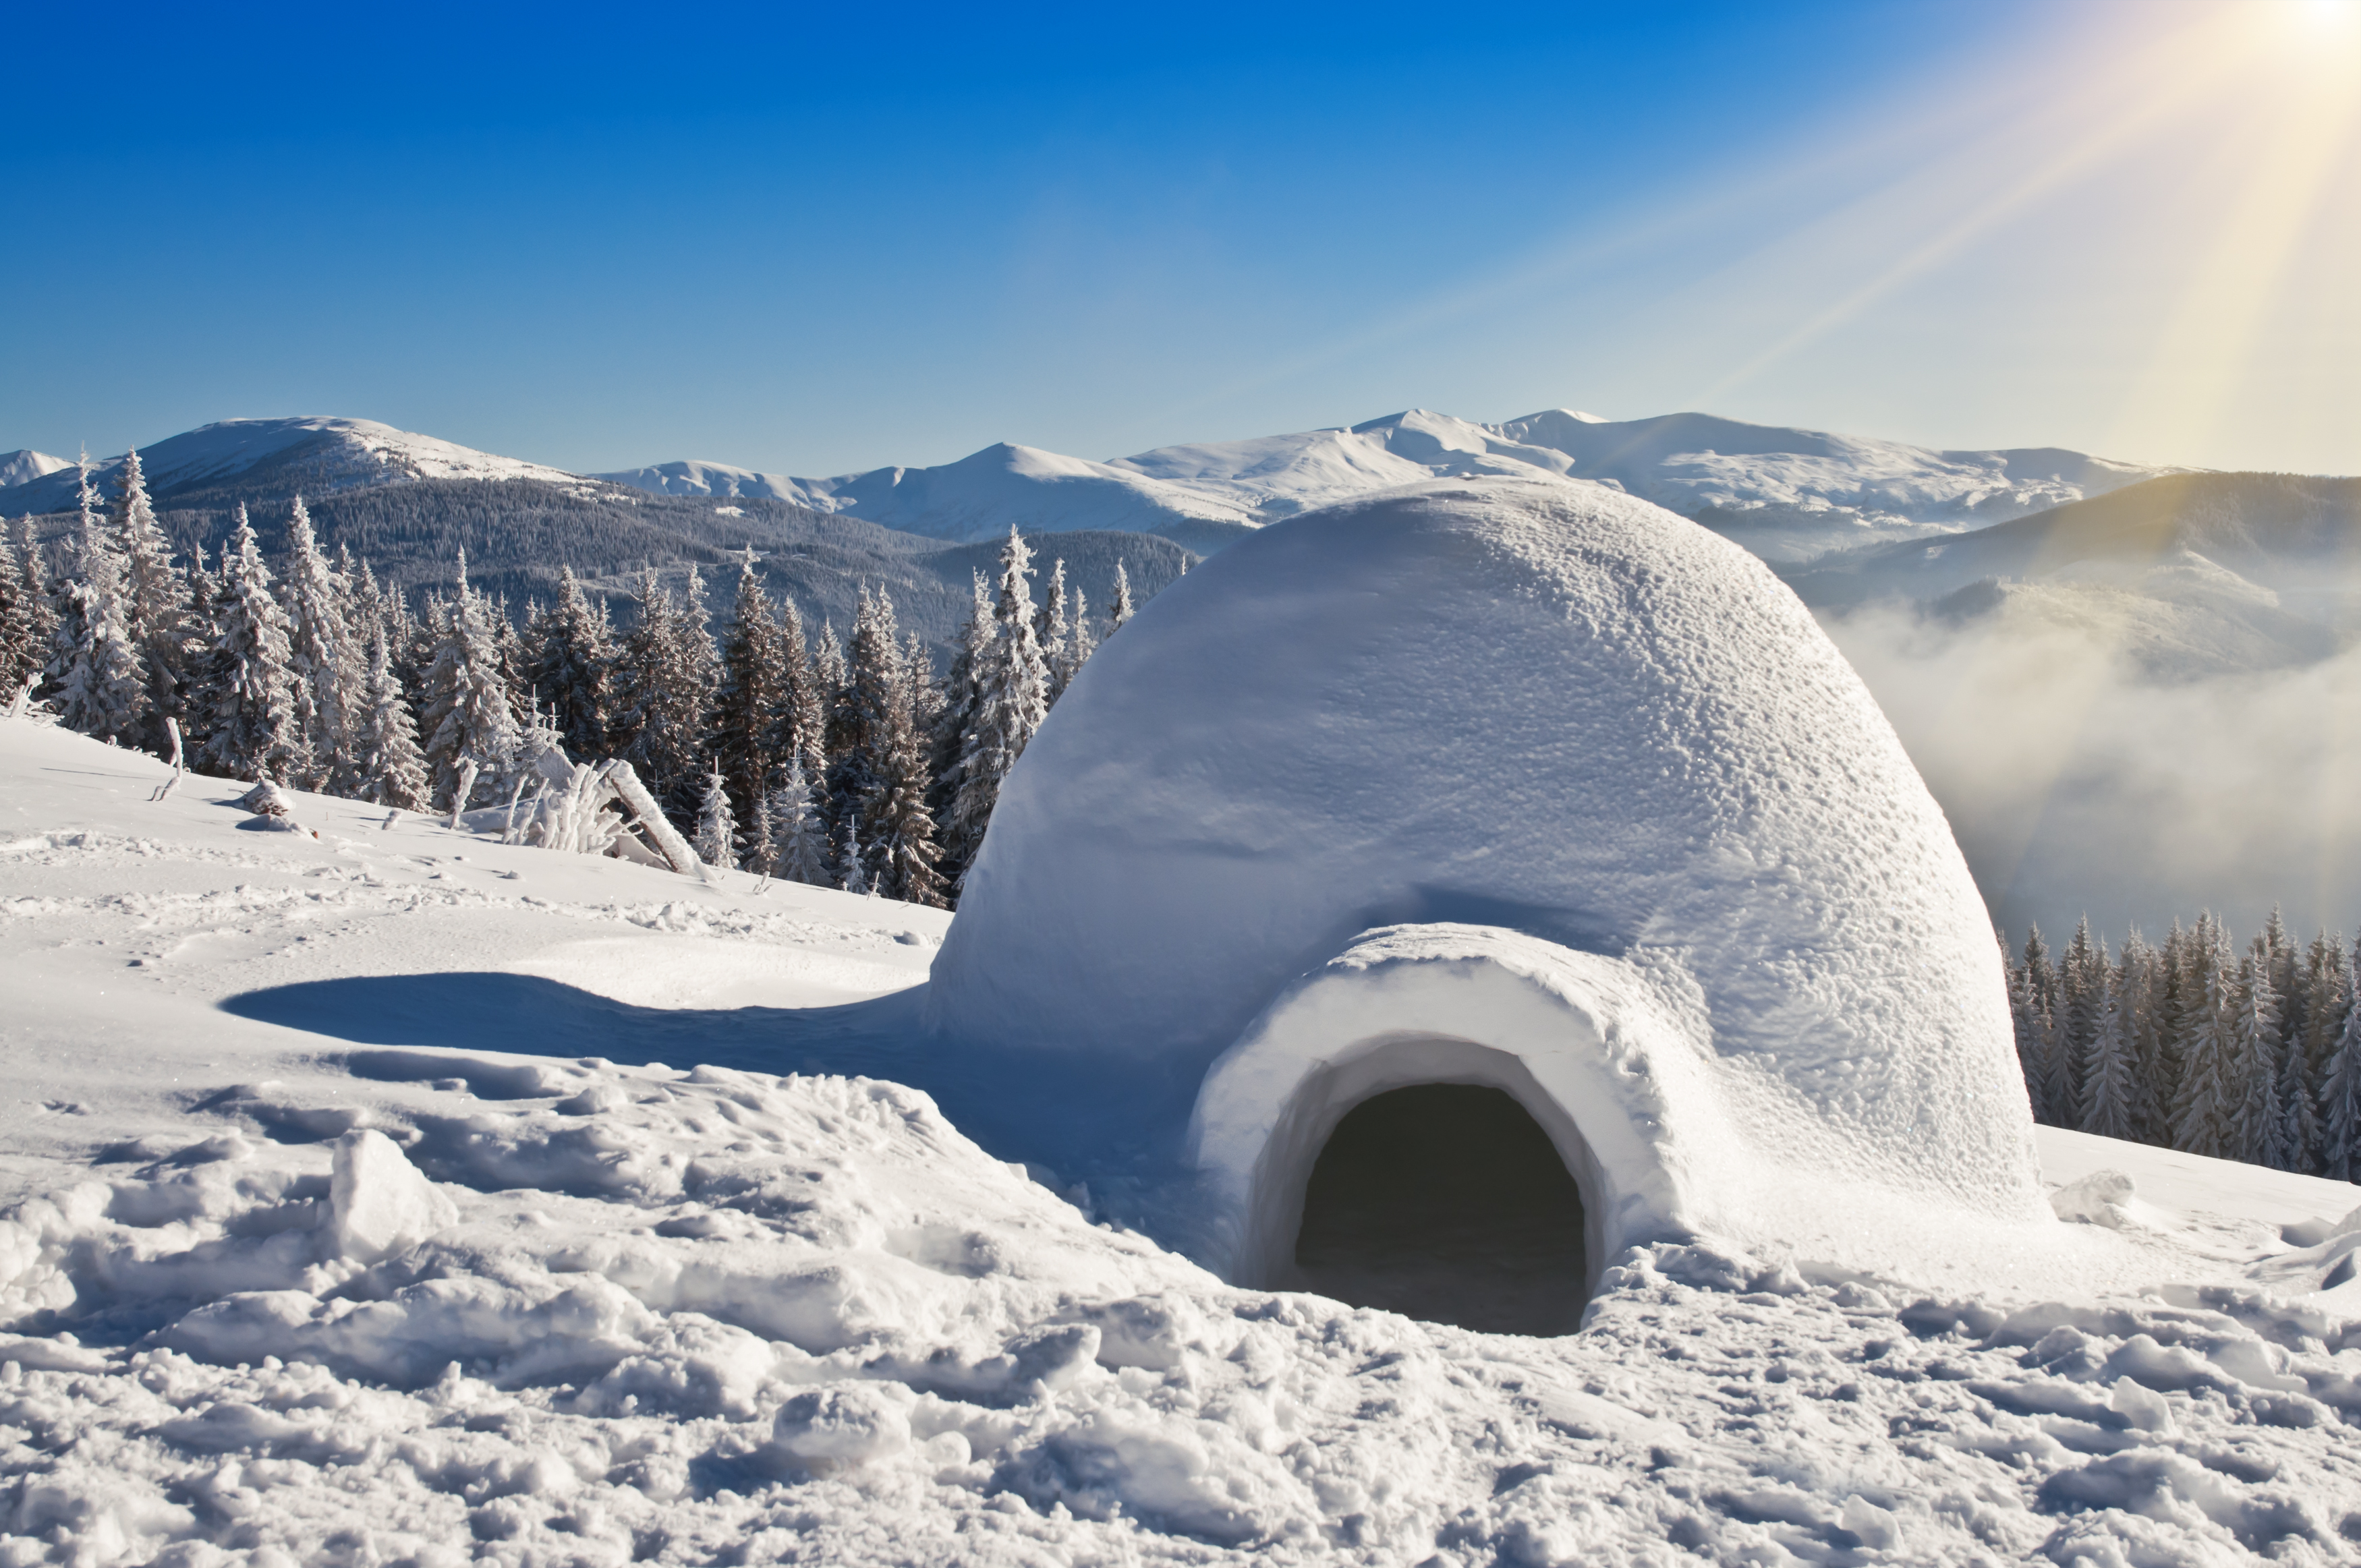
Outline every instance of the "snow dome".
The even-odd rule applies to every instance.
[[[2047,1220],[1992,927],[1943,817],[1862,685],[1795,597],[1754,557],[1688,521],[1607,488],[1554,481],[1423,482],[1268,527],[1170,587],[1093,657],[1013,772],[931,978],[929,1025],[992,1077],[1037,1149],[1065,1148],[1079,1168],[1163,1173],[1195,1196],[1198,1252],[1238,1284],[1302,1288],[1482,1327],[1569,1328],[1606,1262],[1626,1245],[1708,1234],[1838,1266]]]

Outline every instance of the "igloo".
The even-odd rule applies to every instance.
[[[1993,928],[1943,817],[1864,687],[1798,601],[1758,560],[1690,521],[1609,488],[1577,483],[1491,479],[1424,483],[1302,515],[1234,545],[1165,591],[1093,658],[1012,773],[928,988],[928,1025],[990,1077],[1027,1146],[1172,1199],[1192,1251],[1237,1284],[1304,1288],[1482,1327],[1570,1328],[1608,1260],[1631,1244],[1706,1236],[1844,1267],[2047,1220]]]

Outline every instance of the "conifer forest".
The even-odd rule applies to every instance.
[[[301,497],[293,499],[281,555],[267,562],[244,504],[220,553],[176,561],[133,453],[106,499],[82,471],[76,521],[63,539],[42,543],[27,518],[0,544],[0,702],[47,703],[66,727],[223,778],[280,784],[410,811],[448,813],[499,806],[546,784],[545,759],[626,761],[703,865],[949,907],[988,824],[1001,782],[1077,670],[1133,613],[1131,582],[1118,563],[1113,602],[1100,610],[1069,587],[1062,559],[1039,572],[1030,545],[1012,529],[989,576],[974,571],[971,611],[941,674],[917,631],[902,627],[888,590],[862,588],[850,629],[808,624],[792,598],[770,595],[748,549],[725,624],[710,626],[699,570],[675,593],[651,565],[639,573],[624,626],[566,568],[552,600],[521,609],[469,581],[462,548],[455,580],[417,603],[346,548],[324,549]]]

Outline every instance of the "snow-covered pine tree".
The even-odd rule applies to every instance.
[[[2344,1026],[2345,1003],[2344,944],[2340,934],[2323,932],[2316,936],[2306,953],[2301,983],[2305,992],[2304,1025],[2301,1044],[2303,1079],[2312,1093],[2316,1112],[2323,1114],[2329,1062]],[[2302,1169],[2316,1174],[2323,1168],[2326,1151],[2324,1121],[2319,1139],[2311,1149]]]
[[[27,683],[36,680],[47,662],[49,651],[34,609],[35,590],[27,582],[15,546],[4,536],[0,536],[0,707],[5,707]]]
[[[989,587],[982,572],[972,572],[971,613],[961,627],[942,685],[943,702],[928,739],[930,769],[934,781],[928,805],[942,830],[942,873],[956,887],[976,846],[973,841],[950,828],[951,808],[963,777],[961,760],[964,742],[978,710],[980,693],[977,678],[985,663],[985,650],[995,627]]]
[[[2091,1051],[2082,1073],[2081,1131],[2128,1141],[2136,1135],[2143,1086],[2138,1080],[2136,1045],[2138,977],[2109,964],[2103,939],[2098,947],[2100,1012]],[[2125,968],[2128,968],[2132,949],[2127,943]]]
[[[2229,1134],[2229,1157],[2257,1164],[2274,1164],[2282,1118],[2276,1099],[2278,1060],[2280,1047],[2279,1004],[2271,979],[2274,957],[2265,937],[2257,937],[2239,963],[2236,976],[2235,1017],[2233,1060],[2235,1105]]]
[[[47,678],[48,664],[54,644],[58,619],[55,587],[49,566],[48,553],[41,547],[29,514],[16,520],[16,562],[25,586],[25,614],[28,622],[36,665],[31,673],[38,692]]]
[[[828,774],[849,747],[851,710],[845,705],[845,695],[851,677],[842,644],[833,630],[832,620],[824,618],[819,641],[813,654],[814,677],[823,709],[822,750],[824,769],[814,776],[816,787],[820,788],[833,826],[833,802],[826,800]]]
[[[2063,1078],[2056,1064],[2059,1046],[2056,973],[2037,925],[2030,925],[2018,968],[2026,999],[2022,1014],[2028,1027],[2019,1043],[2026,1078],[2027,1091],[2035,1120],[2045,1124],[2062,1124],[2058,1091]]]
[[[1126,570],[1125,565],[1119,561],[1116,567],[1115,598],[1110,608],[1107,635],[1111,636],[1126,623],[1136,612]]]
[[[69,728],[120,745],[137,745],[144,739],[150,710],[144,661],[132,634],[126,568],[103,521],[85,453],[81,463],[80,526],[71,568],[63,583],[51,664],[61,723]]]
[[[1051,706],[1061,694],[1068,653],[1069,624],[1064,562],[1058,557],[1045,588],[1043,602],[1036,620],[1036,638],[1045,664],[1047,700]]]
[[[465,810],[473,802],[453,799],[462,778],[473,773],[476,796],[496,795],[515,756],[521,736],[491,619],[494,608],[468,584],[464,546],[458,551],[456,590],[446,609],[443,635],[425,676],[421,728],[426,737],[423,751],[432,783],[431,804],[435,810]]]
[[[737,866],[740,850],[736,822],[724,777],[717,765],[707,774],[702,790],[694,847],[698,857],[706,865],[726,871]]]
[[[603,609],[594,609],[569,565],[563,566],[557,598],[537,621],[527,673],[537,701],[550,708],[562,744],[569,756],[584,761],[609,756],[608,713],[610,677],[617,654]]]
[[[350,588],[338,582],[326,556],[319,550],[306,505],[299,494],[293,500],[288,536],[289,555],[280,592],[288,623],[297,719],[302,749],[295,782],[306,788],[324,788],[331,794],[350,795],[356,784],[362,749],[355,744],[354,720],[362,703],[367,670],[345,614]]]
[[[824,776],[827,762],[825,744],[829,696],[821,690],[820,677],[808,653],[804,620],[792,598],[782,598],[778,605],[780,683],[785,697],[768,749],[774,761],[784,765],[791,757],[808,780]]]
[[[2004,958],[2008,978],[2013,1032],[2019,1063],[2029,1102],[2037,1120],[2046,1121],[2042,1098],[2048,1076],[2047,1064],[2050,1036],[2050,1022],[2043,1011],[2027,966],[2019,963],[2004,947]]]
[[[2235,978],[2225,936],[2209,916],[2201,915],[2185,952],[2181,1082],[2173,1107],[2173,1147],[2186,1152],[2215,1157],[2232,1157],[2232,1124],[2242,1089],[2235,1080]]]
[[[2268,1153],[2276,1158],[2267,1158],[2275,1168],[2307,1174],[2316,1171],[2321,1162],[2323,1134],[2313,1086],[2306,1075],[2302,1040],[2299,1038],[2282,1041],[2273,1097],[2278,1122]]]
[[[927,801],[930,783],[917,704],[928,683],[923,647],[916,640],[895,649],[895,608],[883,588],[875,598],[873,618],[881,640],[894,655],[890,685],[877,696],[879,706],[870,727],[871,765],[874,782],[860,813],[871,853],[871,886],[880,895],[934,907],[945,906],[948,890],[940,872],[936,827]],[[856,652],[862,641],[856,630]]]
[[[1028,584],[1031,552],[1014,527],[1000,554],[1000,574],[992,635],[984,643],[976,677],[977,696],[974,713],[961,751],[961,777],[948,826],[955,840],[980,848],[1002,784],[1047,715],[1049,668],[1036,639]]]
[[[137,449],[127,454],[118,477],[118,492],[112,516],[125,563],[128,626],[147,674],[148,719],[144,743],[166,755],[170,746],[164,720],[185,718],[185,687],[197,634],[191,619],[189,584],[172,565],[170,546],[154,513]]]
[[[807,885],[833,886],[829,869],[829,853],[825,825],[813,795],[813,787],[798,756],[791,756],[783,778],[771,794],[770,814],[775,848],[771,874]]]
[[[615,753],[629,760],[660,804],[695,755],[696,731],[683,732],[679,721],[683,701],[673,686],[680,663],[673,649],[680,635],[674,600],[653,566],[643,568],[634,588],[635,619],[621,639],[613,672],[608,729]]]
[[[424,811],[430,804],[430,779],[412,716],[392,663],[389,641],[382,620],[374,620],[370,628],[370,660],[356,729],[360,758],[356,773],[356,796],[363,801],[412,811]]]
[[[777,858],[776,825],[773,813],[774,792],[768,788],[756,792],[750,820],[741,836],[742,844],[741,863],[744,869],[766,877],[771,876]]]
[[[2094,943],[2086,915],[2080,922],[2059,964],[2059,999],[2056,1017],[2058,1041],[2057,1066],[2062,1078],[2059,1094],[2066,1116],[2057,1124],[2078,1127],[2086,1101],[2084,1077],[2096,1049],[2096,1037],[2104,998],[2106,962],[2101,948]]]
[[[2169,1121],[2164,1112],[2168,1102],[2159,1097],[2158,999],[2160,988],[2160,957],[2136,927],[2129,934],[2111,982],[2120,994],[2128,1033],[2132,1090],[2130,1107],[2133,1139],[2161,1146],[2169,1143]]]
[[[1090,628],[1087,597],[1079,587],[1073,591],[1072,631],[1067,649],[1066,663],[1057,684],[1061,694],[1096,650],[1096,639]]]
[[[2361,939],[2356,939],[2351,959],[2345,967],[2336,1003],[2343,1021],[2325,1069],[2319,1096],[2324,1150],[2321,1174],[2333,1179],[2361,1182],[2361,1005],[2356,1005],[2356,989],[2361,989]]]
[[[840,885],[844,892],[865,895],[871,891],[863,862],[863,857],[859,840],[857,817],[847,816],[842,829],[842,840],[837,858],[840,872]]]
[[[236,532],[225,554],[220,597],[215,605],[214,631],[197,689],[206,733],[204,756],[216,775],[241,780],[283,779],[301,739],[295,720],[286,623],[243,503],[236,510]]]
[[[2184,958],[2190,937],[2176,916],[2153,959],[2150,985],[2149,1019],[2144,1057],[2158,1121],[2148,1140],[2158,1146],[2172,1146],[2172,1110],[2178,1100],[2182,1070],[2180,1047],[2184,1034],[2183,980]]]
[[[781,715],[789,707],[782,632],[755,567],[755,555],[750,547],[743,555],[731,619],[724,641],[709,742],[710,752],[734,802],[742,803],[750,816],[763,798],[775,758],[771,749],[779,737]]]

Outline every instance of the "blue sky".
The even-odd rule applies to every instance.
[[[2061,444],[2147,461],[2361,472],[2361,159],[2355,157],[2354,0],[1911,4],[1210,8],[1054,11],[52,7],[13,22],[22,71],[6,104],[0,167],[20,217],[0,259],[16,321],[0,367],[0,446],[107,453],[230,415],[343,412],[580,470],[696,456],[810,475],[947,460],[1003,438],[1090,456],[1356,421],[1415,404],[1492,421],[1557,404],[1627,418],[1685,408],[1949,445]]]

